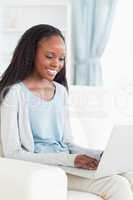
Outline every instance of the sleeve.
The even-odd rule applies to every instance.
[[[1,105],[0,108],[0,117],[1,121],[0,125],[1,141],[3,156],[6,157],[19,160],[29,161],[36,162],[44,164],[56,165],[69,166],[74,167],[74,163],[75,155],[69,154],[65,152],[57,153],[36,153],[27,151],[22,145],[19,133],[18,116],[18,103],[16,91],[12,90],[8,92],[8,93]]]
[[[78,146],[79,145],[74,144],[72,135],[72,131],[70,123],[69,106],[69,101],[68,94],[65,88],[64,91],[64,106],[65,104],[64,109],[65,109],[64,116],[65,119],[63,120],[65,121],[64,126],[65,126],[64,129],[64,143],[66,143],[68,147],[71,154],[87,154],[85,155],[91,156],[97,159],[98,160],[100,160],[101,156],[103,151],[99,150],[86,148]]]

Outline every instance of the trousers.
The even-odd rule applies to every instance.
[[[105,200],[133,200],[133,172],[129,172],[131,173],[125,173],[118,175],[114,175],[107,177],[97,179],[93,179],[83,178],[78,176],[67,174],[68,180],[68,190],[74,190],[92,193],[97,195],[101,197]]]

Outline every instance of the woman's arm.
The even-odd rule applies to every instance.
[[[69,166],[73,167],[74,166],[74,162],[76,155],[74,154],[72,155],[64,152],[58,153],[36,153],[27,151],[22,145],[21,143],[21,139],[19,134],[18,117],[18,103],[17,96],[14,90],[11,89],[4,100],[2,104],[0,109],[1,121],[0,131],[1,133],[1,140],[2,146],[3,156],[10,158],[21,160],[30,161],[46,164],[57,165]]]

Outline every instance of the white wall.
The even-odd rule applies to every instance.
[[[67,0],[30,0],[18,1],[16,0],[6,1],[1,0],[0,15],[0,41],[1,45],[0,52],[0,58],[1,62],[0,67],[0,74],[2,74],[9,64],[14,50],[21,35],[29,28],[34,25],[43,23],[50,24],[60,29],[63,33],[66,39],[67,47],[69,50],[67,54],[68,56],[68,60],[67,62],[68,66],[68,70],[66,71],[69,71],[70,63],[70,53],[71,55],[70,46],[70,8],[69,4]]]
[[[71,0],[25,0],[21,1],[15,0],[9,0],[11,1],[7,0],[2,0],[0,1],[1,5],[11,5],[12,3],[12,5],[17,3],[18,4],[22,5],[23,4],[29,4],[29,3],[31,4],[36,3],[34,4],[45,3],[54,3],[52,2],[58,3],[62,3],[70,1]]]

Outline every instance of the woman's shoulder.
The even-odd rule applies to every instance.
[[[19,87],[18,89],[18,84],[14,84],[12,85],[7,87],[3,89],[3,93],[2,91],[1,96],[2,102],[1,107],[5,106],[8,107],[13,107],[17,105],[18,103],[18,93]],[[5,94],[7,95],[4,95]]]
[[[9,87],[9,94],[16,93],[19,91],[20,91],[20,83],[16,83],[10,86]]]
[[[12,85],[7,87],[6,89],[5,87],[5,93],[7,89],[7,91],[8,91],[5,97],[5,99],[10,100],[8,101],[12,100],[16,101],[14,100],[17,99],[18,95],[20,92],[20,88],[19,83],[16,83]],[[3,93],[4,95],[4,92]]]
[[[67,90],[65,86],[61,84],[56,82],[55,85],[56,83],[56,87],[58,90],[58,95],[59,93],[62,100],[63,98],[63,102],[67,103],[66,102],[68,103],[69,102],[69,98]]]
[[[56,87],[62,94],[67,93],[67,91],[64,85],[63,85],[59,83],[54,81]]]

